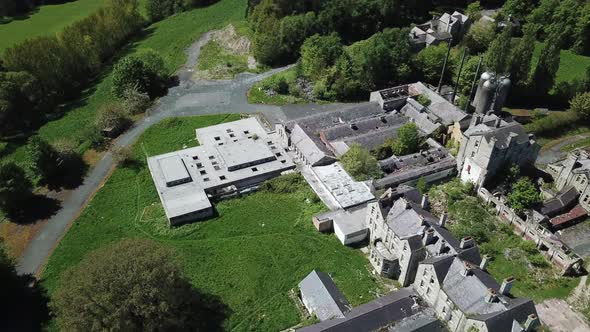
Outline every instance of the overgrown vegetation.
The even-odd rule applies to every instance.
[[[193,129],[239,119],[238,115],[214,115],[210,116],[177,118],[165,120],[148,129],[133,147],[133,157],[137,166],[117,168],[110,178],[92,200],[62,240],[51,257],[43,273],[43,279],[50,293],[54,295],[65,270],[80,263],[89,252],[126,238],[148,238],[175,250],[183,273],[194,287],[218,297],[229,309],[231,313],[223,326],[225,330],[281,330],[299,323],[300,317],[295,305],[288,296],[288,291],[296,286],[314,268],[330,274],[347,299],[355,306],[371,300],[383,291],[368,269],[366,259],[359,251],[341,245],[333,235],[318,233],[311,223],[311,216],[323,210],[323,205],[317,202],[312,190],[293,174],[271,181],[269,190],[261,190],[243,197],[216,202],[217,218],[173,228],[169,227],[145,161],[146,154],[152,156],[196,144]],[[295,183],[301,183],[296,191],[290,188]]]
[[[472,236],[476,241],[482,253],[492,256],[487,268],[491,275],[499,280],[512,275],[517,279],[511,292],[516,296],[528,297],[538,302],[548,298],[558,298],[565,299],[578,282],[579,278],[564,277],[560,276],[558,271],[541,255],[533,243],[525,240],[514,234],[510,226],[500,222],[497,217],[490,213],[476,197],[471,196],[473,192],[472,186],[468,184],[462,184],[459,179],[454,179],[449,182],[434,186],[428,191],[432,208],[438,213],[447,210],[449,214],[448,229],[458,238]]]
[[[342,156],[340,160],[343,167],[347,172],[351,176],[357,181],[362,181],[379,178],[383,175],[383,173],[378,163],[376,158],[371,155],[371,153],[360,145],[355,143],[351,145],[348,151]]]

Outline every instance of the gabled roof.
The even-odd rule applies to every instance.
[[[343,318],[345,312],[349,311],[350,305],[344,296],[336,286],[329,275],[317,270],[314,270],[298,284],[302,296],[311,306],[314,313],[321,321],[336,318]]]
[[[314,164],[321,163],[323,160],[334,159],[330,156],[316,144],[314,142],[302,129],[299,125],[294,125],[291,135],[291,141],[304,156],[308,160],[311,165],[316,165]]]
[[[450,255],[445,255],[441,256],[437,256],[431,257],[420,263],[423,264],[433,265],[435,273],[437,277],[439,284],[443,284],[442,283],[451,265],[454,260],[454,256]]]
[[[569,207],[573,206],[577,201],[579,194],[576,188],[572,186],[568,186],[570,187],[563,188],[555,197],[544,202],[541,208],[541,213],[549,217],[553,217]]]

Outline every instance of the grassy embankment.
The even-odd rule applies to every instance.
[[[449,182],[433,187],[429,192],[433,206],[448,208],[449,216],[448,228],[458,239],[468,235],[476,238],[482,254],[487,254],[492,257],[488,267],[489,273],[499,282],[509,276],[513,276],[517,279],[512,291],[515,296],[533,298],[537,303],[549,298],[556,298],[565,299],[579,282],[579,278],[565,277],[560,276],[556,268],[541,255],[532,242],[524,240],[513,233],[511,227],[502,223],[484,207],[478,199],[470,195],[469,190],[456,179]]]
[[[169,229],[158,196],[145,163],[145,154],[154,155],[174,150],[186,145],[195,145],[194,128],[238,119],[237,115],[214,115],[209,116],[170,119],[153,126],[144,133],[134,147],[134,153],[137,163],[134,167],[119,167],[90,203],[60,243],[51,257],[43,274],[44,282],[51,294],[58,284],[61,273],[81,260],[87,252],[124,238],[137,237],[150,238],[176,249],[183,263],[185,272],[196,287],[219,296],[233,310],[225,326],[227,330],[254,330],[277,331],[299,323],[300,317],[295,305],[288,296],[288,291],[312,270],[316,268],[331,274],[337,285],[354,306],[372,299],[381,288],[369,272],[366,258],[357,250],[342,246],[334,236],[318,233],[311,224],[311,215],[324,209],[305,182],[293,193],[278,193],[261,191],[239,198],[222,201],[216,205],[219,216],[211,220]]]

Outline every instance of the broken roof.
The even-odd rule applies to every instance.
[[[453,125],[455,122],[459,122],[469,117],[470,116],[435,92],[430,89],[421,82],[417,82],[410,85],[410,95],[414,96],[424,94],[429,98],[431,102],[430,105],[426,107],[428,111],[440,119],[440,122],[447,126]]]

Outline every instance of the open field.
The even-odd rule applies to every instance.
[[[458,239],[467,236],[473,236],[476,240],[482,254],[489,254],[492,258],[487,268],[489,272],[499,283],[508,276],[513,276],[517,279],[511,292],[516,296],[532,298],[537,303],[549,298],[556,298],[565,299],[579,282],[579,278],[565,277],[560,276],[558,271],[540,254],[533,243],[525,240],[514,234],[509,226],[502,223],[484,207],[478,199],[469,195],[468,189],[460,184],[460,180],[456,179],[434,187],[429,192],[433,206],[448,206],[449,218],[448,228]]]
[[[298,282],[313,269],[317,268],[332,275],[336,283],[354,306],[371,300],[381,288],[369,272],[367,259],[358,251],[341,245],[333,235],[317,233],[311,223],[311,215],[324,208],[305,183],[293,193],[279,193],[260,191],[244,197],[223,201],[216,205],[219,216],[211,220],[169,229],[145,162],[145,154],[153,155],[195,144],[194,129],[200,127],[238,119],[237,114],[167,119],[147,130],[134,146],[134,156],[138,162],[128,167],[119,167],[72,226],[51,257],[42,276],[50,293],[56,289],[61,273],[81,260],[86,252],[124,238],[137,237],[151,238],[176,249],[183,263],[185,272],[195,286],[219,296],[233,310],[225,326],[227,330],[254,330],[277,331],[299,323],[300,317],[295,305],[288,297],[288,291],[296,287]]]
[[[0,55],[8,47],[29,38],[38,36],[54,34],[60,31],[66,26],[93,13],[93,12],[105,3],[101,0],[77,0],[70,2],[61,4],[40,6],[31,13],[23,17],[19,17],[8,23],[0,24]]]
[[[248,102],[254,104],[284,105],[289,104],[301,104],[311,102],[305,98],[293,96],[290,92],[286,94],[276,91],[276,83],[282,80],[291,86],[297,78],[296,68],[294,67],[269,77],[253,85],[248,94]],[[264,91],[270,88],[273,88],[277,93],[272,96],[267,95]]]
[[[576,79],[580,80],[584,79],[586,70],[590,65],[590,57],[579,55],[569,50],[562,50],[560,54],[560,63],[556,79],[556,83],[565,82],[571,82]],[[535,67],[544,43],[536,42],[531,65],[531,69]]]

